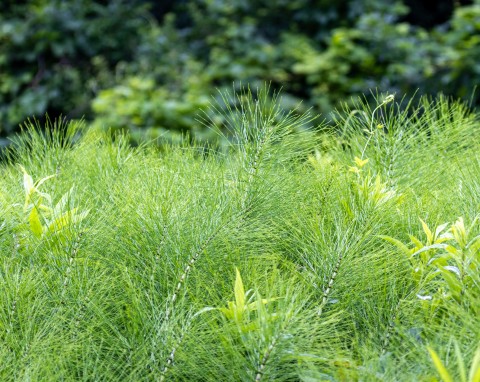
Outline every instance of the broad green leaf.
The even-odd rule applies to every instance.
[[[455,274],[456,274],[460,279],[461,275],[459,268],[455,266],[446,266],[442,268],[444,269],[451,272]]]
[[[410,256],[410,252],[411,252],[409,248],[399,240],[389,236],[383,235],[379,235],[379,237],[385,240],[398,247],[402,252],[408,256]]]
[[[229,319],[233,319],[235,315],[235,310],[233,309],[221,307],[221,308],[218,309]]]
[[[455,240],[460,246],[462,248],[466,246],[467,236],[466,230],[465,229],[464,222],[462,217],[461,217],[452,225],[451,230],[454,236]]]
[[[24,210],[26,210],[30,202],[31,197],[34,191],[34,186],[32,177],[27,173],[23,166],[20,166],[23,172],[24,176],[23,182],[25,193],[25,199]]]
[[[241,328],[242,332],[246,333],[251,332],[258,329],[259,325],[258,326],[258,322],[254,321],[244,325]]]
[[[368,158],[364,159],[363,159],[356,157],[355,156],[354,161],[358,167],[359,168],[361,168],[367,164],[369,160]]]
[[[24,175],[24,181],[23,181],[25,193],[27,197],[29,196],[34,188],[34,184],[33,179],[26,171],[24,167],[20,165],[20,167]]]
[[[409,235],[409,237],[413,244],[415,244],[416,248],[415,248],[416,250],[420,249],[425,246],[424,245],[421,241],[414,236],[413,235]]]
[[[430,354],[436,369],[439,374],[441,378],[444,382],[453,382],[453,380],[440,359],[438,355],[434,350],[429,347],[427,347],[428,350]]]
[[[480,247],[480,235],[479,235],[470,240],[469,243],[465,247],[469,249],[474,253],[478,251]]]
[[[245,308],[245,293],[242,279],[239,271],[237,267],[236,270],[236,277],[234,289],[235,295],[236,309],[240,311],[241,312],[243,312]]]
[[[35,188],[36,193],[40,196],[48,200],[49,203],[52,204],[52,200],[50,194],[41,192],[36,189]]]
[[[435,233],[435,237],[436,239],[439,238],[440,235],[445,229],[449,224],[450,223],[445,223],[440,225],[436,228]]]
[[[454,257],[458,256],[459,252],[458,249],[451,245],[446,245],[445,250]]]
[[[423,229],[427,237],[427,243],[432,244],[433,242],[433,235],[431,231],[425,222],[421,219],[420,219]]]
[[[426,246],[416,251],[412,254],[412,257],[424,252],[428,251],[432,249],[445,249],[447,245],[443,244],[431,244],[433,245]]]
[[[35,183],[35,188],[39,188],[45,181],[50,179],[56,176],[55,174],[53,175],[51,175],[43,178]]]
[[[40,237],[41,236],[43,232],[43,228],[40,219],[40,217],[36,208],[37,207],[33,207],[31,212],[29,216],[29,222],[31,231],[38,237]]]
[[[456,276],[456,273],[453,272],[441,267],[439,269],[444,279],[448,286],[450,291],[453,295],[455,298],[459,297],[462,289],[462,287],[461,283]]]
[[[477,365],[476,369],[473,368],[473,365],[471,369],[473,372],[473,373],[470,379],[471,382],[480,382],[480,366]]]

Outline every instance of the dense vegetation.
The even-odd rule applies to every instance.
[[[84,117],[100,128],[128,129],[136,139],[164,134],[176,141],[180,132],[189,132],[198,139],[209,139],[213,135],[194,119],[199,109],[205,110],[216,88],[223,89],[249,82],[253,86],[267,82],[275,88],[283,88],[283,107],[287,110],[302,100],[304,110],[310,107],[326,116],[342,102],[350,102],[351,95],[368,94],[369,89],[398,94],[435,94],[439,92],[479,102],[473,90],[479,81],[480,5],[478,1],[439,1],[431,2],[368,0],[331,1],[321,0],[281,0],[277,1],[249,0],[218,1],[204,0],[127,1],[123,0],[31,0],[23,2],[4,0],[0,12],[0,134],[6,136],[17,130],[18,124],[34,114],[41,119],[47,111],[52,118],[62,114],[70,118]]]
[[[188,144],[130,147],[122,134],[115,137],[74,123],[49,123],[45,131],[31,125],[9,150],[0,168],[0,357],[1,381],[107,380],[112,381],[436,381],[480,381],[480,235],[479,212],[480,134],[478,117],[461,104],[441,98],[410,103],[389,97],[377,99],[373,107],[358,100],[336,116],[334,129],[321,125],[317,134],[301,127],[321,123],[304,114],[282,114],[280,99],[268,98],[265,92],[221,97],[216,110],[225,110],[223,146]]]

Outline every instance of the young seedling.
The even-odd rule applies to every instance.
[[[39,188],[44,183],[56,175],[51,175],[34,182],[32,176],[28,174],[24,167],[20,166],[23,173],[23,182],[25,194],[24,212],[27,213],[29,226],[32,233],[39,238],[46,234],[58,232],[71,225],[78,223],[87,217],[89,210],[78,212],[78,208],[74,208],[66,211],[67,206],[73,192],[73,188],[63,195],[57,203],[53,205],[51,195],[45,192],[41,192]]]

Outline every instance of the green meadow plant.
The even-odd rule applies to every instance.
[[[478,176],[480,156],[478,117],[462,104],[443,98],[409,101],[383,97],[373,107],[361,101],[337,115],[335,130],[321,123],[313,130],[314,116],[282,111],[280,97],[266,89],[221,94],[201,121],[217,132],[219,122],[224,128],[218,144],[193,143],[190,137],[174,144],[166,138],[161,146],[146,143],[132,148],[126,135],[107,134],[74,122],[48,122],[45,131],[30,123],[11,145],[0,170],[0,381],[40,380],[184,381],[398,381],[477,380],[480,313]],[[221,121],[208,116],[222,114]]]
[[[40,237],[44,234],[58,232],[73,224],[78,223],[88,215],[88,210],[78,213],[76,207],[66,212],[65,209],[73,192],[73,188],[63,195],[57,203],[53,206],[52,198],[50,194],[39,191],[39,187],[46,181],[55,175],[51,175],[43,178],[38,181],[34,182],[32,178],[21,165],[20,167],[23,173],[24,182],[25,198],[24,211],[28,218],[29,227],[31,231],[35,236]]]
[[[463,382],[476,382],[480,381],[480,348],[476,351],[469,370],[467,380],[467,375],[464,361],[459,347],[457,342],[455,342],[455,355],[456,355],[460,379]],[[435,367],[443,382],[451,382],[454,380],[451,375],[448,371],[436,352],[432,349],[428,348],[430,354],[435,365]]]

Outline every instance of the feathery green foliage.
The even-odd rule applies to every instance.
[[[75,124],[49,123],[44,133],[31,124],[15,142],[0,169],[0,380],[225,381],[403,381],[449,379],[477,381],[480,334],[480,246],[479,201],[480,147],[478,118],[463,105],[443,98],[421,100],[419,104],[397,102],[390,96],[379,100],[375,109],[360,101],[345,114],[338,113],[336,129],[320,126],[316,133],[303,128],[314,120],[310,115],[284,114],[278,106],[279,100],[264,88],[255,95],[248,91],[233,96],[225,94],[216,110],[227,110],[224,120],[229,132],[222,138],[229,148],[201,147],[190,144],[130,147],[126,136],[110,136]]]

